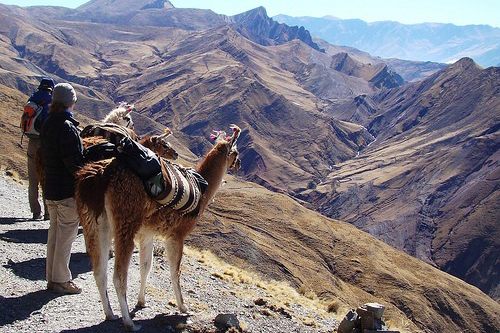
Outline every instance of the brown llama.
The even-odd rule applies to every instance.
[[[164,134],[160,135],[153,135],[147,136],[139,140],[139,143],[146,147],[150,149],[160,157],[167,159],[174,160],[178,158],[178,154],[176,150],[165,140],[171,134],[170,130],[166,130]],[[44,160],[43,162],[41,151],[36,154],[35,162],[36,160],[36,168],[42,189],[43,191],[44,177],[45,179]],[[91,136],[89,137],[82,138],[84,148],[88,148],[91,146],[99,144],[108,142],[108,140],[101,136]],[[134,132],[130,130],[134,135],[130,136],[133,138],[137,138]]]
[[[108,249],[112,238],[114,238],[115,260],[113,281],[120,305],[123,321],[127,330],[136,331],[140,329],[140,325],[135,325],[131,319],[126,296],[128,268],[134,247],[134,239],[138,241],[140,246],[140,269],[141,281],[137,306],[142,307],[146,306],[145,293],[146,281],[151,269],[153,254],[153,236],[158,235],[165,239],[165,249],[167,253],[172,284],[178,308],[182,312],[186,312],[187,308],[184,303],[179,282],[184,239],[191,231],[207,206],[212,200],[227,169],[235,171],[241,166],[235,144],[241,129],[233,125],[233,135],[227,138],[225,132],[218,132],[215,145],[201,161],[196,170],[209,184],[200,199],[198,209],[195,213],[183,214],[150,198],[146,193],[142,181],[117,159],[88,164],[78,172],[76,193],[75,197],[94,274],[106,319],[117,320],[111,308],[107,291],[107,273]]]
[[[124,131],[134,140],[138,141],[138,137],[134,131],[134,124],[130,113],[131,113],[134,108],[134,104],[130,104],[125,102],[120,102],[118,106],[113,109],[103,118],[102,123],[110,123],[125,127],[124,128]],[[39,182],[43,193],[43,187],[45,176],[44,163],[42,155],[41,146],[37,151],[35,155],[35,159],[36,171],[38,175]],[[82,138],[84,148],[87,148],[92,145],[105,142],[105,138],[96,139],[90,137],[86,138]]]

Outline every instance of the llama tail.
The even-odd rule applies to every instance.
[[[105,193],[109,183],[110,179],[108,170],[113,159],[107,159],[86,164],[86,165],[77,172],[76,179],[75,199],[77,204],[77,208],[82,226],[91,225],[97,222],[98,217],[104,213],[104,203]]]

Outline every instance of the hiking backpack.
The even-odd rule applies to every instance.
[[[38,119],[41,115],[46,102],[41,105],[36,103],[32,100],[28,100],[24,107],[24,111],[21,117],[21,121],[20,126],[24,135],[28,136],[30,138],[38,138],[40,134],[39,132],[41,129],[41,119]]]

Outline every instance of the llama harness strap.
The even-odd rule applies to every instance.
[[[95,123],[86,126],[79,135],[83,138],[93,136],[100,136],[107,140],[113,144],[118,145],[121,140],[126,137],[129,137],[133,140],[137,141],[138,139],[137,135],[134,132],[123,126],[111,123]]]

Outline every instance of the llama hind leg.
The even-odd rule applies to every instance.
[[[114,315],[111,308],[107,288],[107,281],[108,253],[111,241],[111,235],[109,225],[105,217],[100,216],[98,220],[98,235],[99,243],[97,251],[98,251],[97,257],[94,263],[94,276],[100,295],[102,305],[106,320],[117,320],[118,316]]]
[[[183,238],[179,238],[171,237],[166,240],[165,244],[165,248],[167,251],[171,280],[174,292],[179,310],[184,313],[188,310],[184,303],[181,291],[180,282],[180,276],[181,272],[180,267],[183,251]]]
[[[138,301],[136,306],[141,308],[146,307],[145,292],[148,277],[150,273],[153,259],[153,238],[152,234],[142,234],[140,242],[140,270],[141,280],[139,293],[138,297]]]
[[[130,316],[127,298],[127,274],[134,246],[133,236],[115,235],[115,258],[114,275],[113,279],[116,292],[121,311],[123,322],[128,331],[137,331],[141,329],[141,325],[135,325]]]

